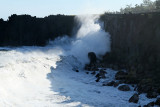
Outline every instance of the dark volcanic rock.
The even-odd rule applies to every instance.
[[[86,74],[89,74],[89,72],[86,72]]]
[[[152,107],[156,104],[153,102],[151,102],[147,104],[146,107]]]
[[[136,71],[132,70],[128,71],[128,74],[126,75],[126,79],[125,79],[127,84],[135,84],[139,83],[139,77],[138,79]]]
[[[104,69],[100,69],[100,72],[105,73],[107,73]]]
[[[114,87],[117,87],[119,84],[119,82],[115,82],[114,85]]]
[[[76,70],[76,72],[79,72],[79,70]]]
[[[104,86],[112,86],[117,87],[119,84],[119,82],[112,81],[104,84],[102,85]]]
[[[84,68],[85,70],[90,71],[98,71],[99,70],[95,64],[86,64]]]
[[[160,94],[160,88],[156,90],[158,91],[157,92]]]
[[[85,70],[90,71],[91,71],[91,66],[87,64],[86,64],[84,68]]]
[[[99,73],[95,76],[96,78],[100,77],[100,75]]]
[[[115,81],[112,81],[106,84],[108,86],[113,86],[115,83]]]
[[[121,85],[123,86],[119,86],[118,89],[122,91],[130,91],[130,87],[127,85]]]
[[[114,65],[113,64],[112,69],[117,70],[119,69],[118,65]]]
[[[115,78],[117,80],[122,80],[127,78],[125,77],[129,74],[128,73],[121,71],[120,71],[116,73]]]
[[[125,80],[121,80],[120,79],[119,84],[121,84],[125,83]]]
[[[139,95],[138,94],[134,94],[129,100],[129,102],[137,103],[139,99]]]
[[[102,78],[101,77],[99,72],[95,77],[98,78],[94,81],[98,82],[100,82],[98,81]]]
[[[105,26],[105,30],[111,34],[112,46],[112,51],[104,56],[104,62],[108,63],[109,64],[115,64],[117,65],[120,64],[125,66],[123,67],[129,71],[132,70],[136,73],[136,80],[138,77],[138,83],[142,79],[150,77],[150,78],[159,80],[160,76],[159,74],[160,68],[159,64],[160,60],[160,55],[159,46],[160,40],[158,35],[160,35],[160,17],[159,12],[155,13],[151,13],[147,13],[142,15],[142,13],[138,14],[125,14],[113,15],[111,16],[107,13],[103,15],[102,19],[106,22]],[[152,18],[150,18],[147,16],[152,15]],[[122,43],[118,41],[123,41],[123,43]],[[154,29],[152,29],[153,27],[154,25]],[[146,17],[148,17],[148,18],[144,18]],[[133,38],[135,39],[130,39]]]
[[[101,78],[106,78],[106,75],[105,77],[106,72],[104,71],[99,71],[99,73],[94,77]]]
[[[90,74],[95,75],[97,73],[94,71]]]
[[[95,66],[91,68],[91,71],[98,71],[99,69]]]
[[[155,104],[160,106],[160,98],[158,98],[155,103]]]
[[[151,92],[147,93],[147,98],[155,98],[159,95],[155,92]]]
[[[105,74],[107,73],[105,71],[101,69],[99,72],[100,77],[102,78],[106,78]]]
[[[152,86],[142,85],[140,86],[138,86],[138,90],[137,88],[138,92],[142,93],[143,91],[145,93],[153,91],[152,90]]]
[[[99,77],[94,81],[99,82],[101,78]]]
[[[95,64],[97,62],[97,58],[95,53],[94,52],[90,52],[88,53],[88,57],[90,60],[90,65]]]
[[[148,79],[143,79],[137,86],[137,91],[141,93],[145,92],[143,93],[149,93],[154,91],[154,89],[152,85],[152,81]]]

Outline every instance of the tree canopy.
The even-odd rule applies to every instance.
[[[143,3],[139,4],[140,5],[136,4],[135,6],[130,5],[126,5],[126,7],[125,8],[121,8],[120,11],[120,13],[131,13],[129,12],[134,13],[141,13],[152,12],[156,12],[160,11],[160,0],[157,0],[153,2],[154,1],[148,0],[143,0]]]

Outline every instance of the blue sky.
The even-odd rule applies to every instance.
[[[88,14],[95,14],[102,13],[109,10],[110,11],[116,11],[120,9],[121,7],[125,7],[127,4],[131,4],[133,5],[142,3],[143,0],[0,0],[0,18],[6,19],[8,19],[6,18],[12,14],[29,14],[33,16],[43,17],[52,14],[62,14],[69,15]]]

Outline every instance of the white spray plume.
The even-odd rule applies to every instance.
[[[110,51],[110,35],[102,29],[101,23],[98,21],[99,17],[98,15],[82,15],[80,16],[76,16],[76,19],[80,25],[80,27],[76,34],[74,38],[62,37],[64,38],[57,38],[54,43],[58,44],[57,43],[65,50],[64,53],[66,55],[72,55],[76,57],[83,65],[87,63],[89,63],[88,54],[90,52],[95,52],[97,56],[102,55],[106,54],[105,53]],[[64,42],[64,40],[70,42],[70,45],[68,42]]]
[[[76,40],[72,42],[72,44],[71,53],[78,58],[79,58],[80,61],[84,63],[88,63],[89,61],[88,56],[88,52],[95,52],[97,56],[98,55],[104,55],[105,53],[110,51],[110,35],[104,31],[100,25],[100,22],[98,21],[99,17],[98,15],[82,15],[80,16],[76,16],[77,21],[79,22],[81,26],[77,33],[76,38]]]
[[[77,34],[77,38],[82,38],[88,35],[93,34],[97,32],[101,29],[101,26],[100,25],[95,23],[99,17],[96,15],[85,15],[87,16],[81,15],[83,16],[76,16],[76,20],[80,23],[81,26]]]

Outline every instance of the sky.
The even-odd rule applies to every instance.
[[[0,0],[0,18],[2,18],[6,20],[11,14],[19,14],[17,15],[24,14],[29,14],[33,16],[42,17],[44,17],[50,15],[62,14],[69,15],[89,14],[97,14],[102,13],[106,11],[118,11],[121,7],[125,7],[126,5],[131,4],[133,5],[142,3],[143,0]]]

